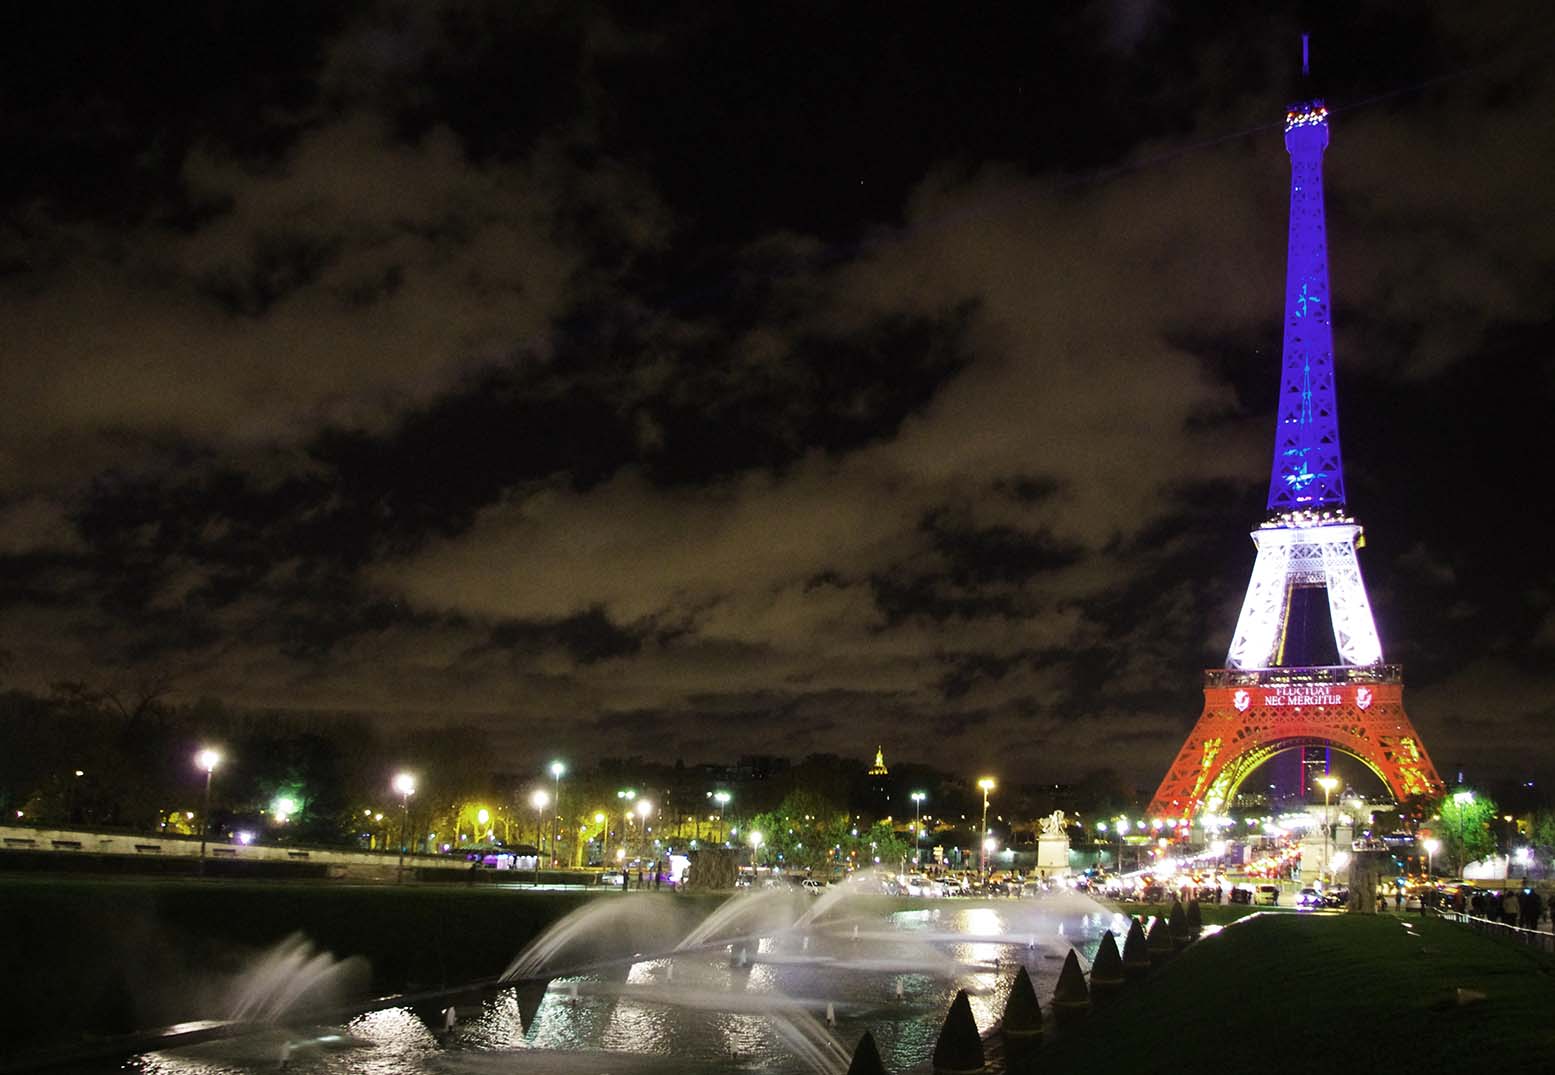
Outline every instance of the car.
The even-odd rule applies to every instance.
[[[1326,905],[1324,895],[1315,889],[1308,887],[1300,890],[1297,894],[1294,902],[1296,907],[1302,909],[1320,908]]]
[[[1279,901],[1280,890],[1277,885],[1257,885],[1253,892],[1252,903],[1256,905],[1277,905]]]
[[[1347,888],[1335,888],[1327,890],[1323,895],[1323,906],[1336,909],[1344,909],[1348,907],[1349,901],[1349,893]]]
[[[805,878],[800,885],[801,890],[810,895],[818,895],[823,894],[827,886],[821,881],[811,878]]]

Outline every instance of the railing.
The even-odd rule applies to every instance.
[[[1365,666],[1322,666],[1258,669],[1239,669],[1223,668],[1209,669],[1204,672],[1204,686],[1209,687],[1234,687],[1309,684],[1397,684],[1402,682],[1402,666],[1393,664]]]
[[[1555,954],[1555,933],[1520,927],[1463,912],[1451,911],[1438,911],[1442,918],[1462,924],[1481,934],[1498,937],[1551,954]]]

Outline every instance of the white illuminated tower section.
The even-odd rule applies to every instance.
[[[1438,791],[1442,784],[1403,710],[1401,669],[1386,665],[1357,558],[1364,531],[1347,512],[1339,436],[1323,189],[1323,158],[1329,143],[1328,111],[1320,99],[1295,104],[1287,111],[1284,140],[1291,162],[1289,238],[1276,440],[1267,501],[1270,517],[1251,535],[1258,554],[1224,667],[1205,673],[1205,709],[1154,798],[1150,814],[1179,823],[1201,812],[1223,810],[1243,780],[1264,761],[1285,750],[1319,745],[1350,754],[1377,775],[1399,799]]]

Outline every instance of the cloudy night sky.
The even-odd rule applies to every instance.
[[[1333,109],[1326,173],[1341,423],[1351,509],[1368,530],[1362,561],[1388,659],[1405,665],[1407,707],[1439,766],[1489,776],[1555,773],[1555,578],[1547,538],[1555,272],[1555,21],[1544,4],[1351,4],[1340,19],[1293,6],[1114,2],[1056,9],[760,4],[61,4],[11,11],[0,74],[0,607],[1,684],[22,689],[173,674],[177,701],[483,725],[514,768],[554,751],[713,762],[751,753],[870,755],[1055,780],[1107,763],[1152,789],[1200,711],[1200,670],[1223,662],[1255,553],[1247,532],[1263,520],[1277,391],[1289,169],[1281,135],[1285,104],[1300,94],[1298,32],[1313,32],[1314,89]]]

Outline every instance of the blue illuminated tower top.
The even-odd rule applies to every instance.
[[[1321,99],[1292,104],[1287,114],[1284,138],[1292,166],[1282,371],[1275,450],[1268,500],[1269,511],[1279,513],[1343,506],[1345,499],[1337,416],[1322,171],[1323,155],[1329,141],[1328,112]]]

